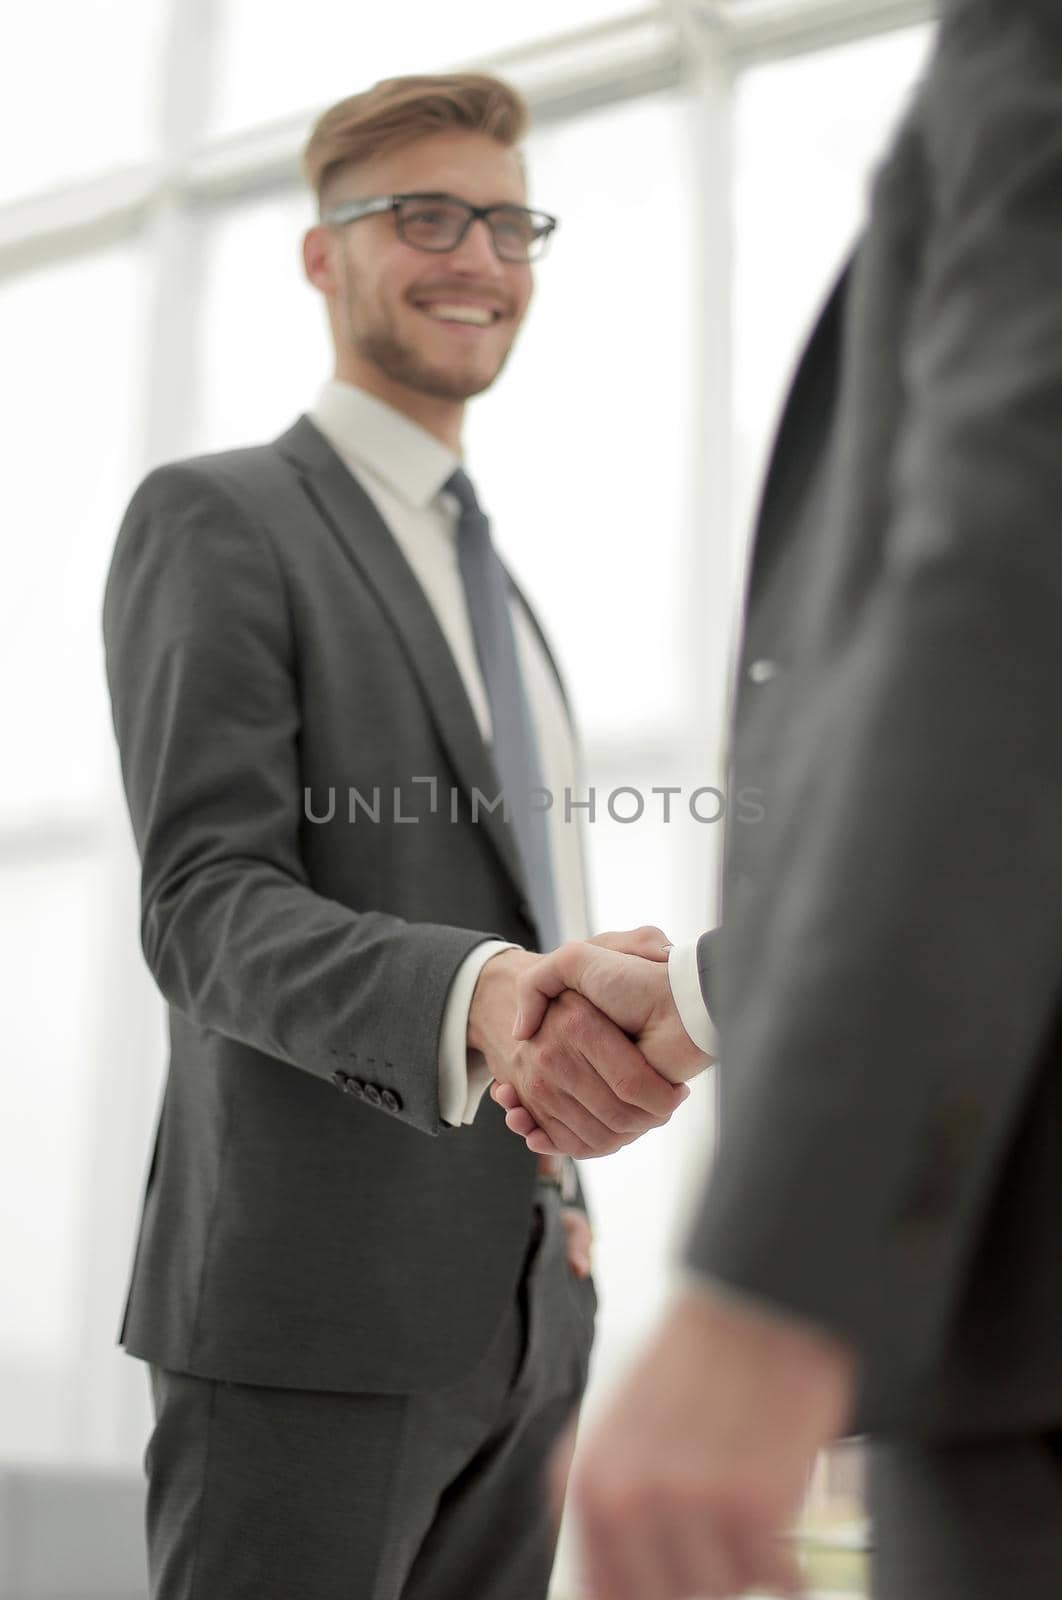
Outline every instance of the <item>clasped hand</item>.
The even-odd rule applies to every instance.
[[[545,957],[510,949],[486,962],[477,987],[469,1028],[469,1045],[483,1051],[493,1075],[492,1096],[505,1111],[507,1125],[537,1154],[586,1158],[610,1154],[664,1123],[690,1094],[685,1082],[711,1063],[689,1038],[674,1006],[667,974],[668,940],[658,927],[644,927],[630,932],[602,934],[590,941],[568,943]]]

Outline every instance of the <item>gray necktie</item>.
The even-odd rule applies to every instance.
[[[544,950],[550,950],[561,942],[549,846],[547,820],[541,795],[531,803],[532,790],[543,790],[542,769],[526,691],[518,661],[504,570],[491,539],[489,521],[480,509],[472,484],[463,469],[458,468],[445,485],[461,504],[457,536],[458,559],[478,658],[487,693],[492,718],[494,763],[506,797],[508,812],[525,869],[531,906]]]

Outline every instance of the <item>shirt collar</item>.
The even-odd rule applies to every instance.
[[[332,378],[323,385],[309,414],[349,466],[360,466],[375,474],[398,496],[416,509],[425,509],[438,494],[454,471],[462,464],[461,459],[427,431],[383,401],[347,381]]]

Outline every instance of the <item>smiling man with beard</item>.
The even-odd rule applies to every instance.
[[[545,1127],[576,1129],[573,1155],[606,1154],[666,1120],[687,1093],[656,1074],[624,1034],[580,996],[561,999],[534,1045],[512,1039],[517,978],[535,956],[587,927],[578,837],[530,797],[578,782],[565,692],[537,622],[497,556],[460,452],[465,403],[498,377],[532,297],[532,265],[555,221],[529,208],[518,144],[527,118],[520,98],[496,79],[466,75],[389,80],[328,110],[313,129],[304,162],[321,214],[304,238],[305,274],[325,299],[335,350],[335,371],[309,412],[272,443],[168,464],[150,473],[133,496],[118,538],[104,606],[107,665],[128,803],[142,863],[142,944],[170,1010],[171,1057],[121,1341],[150,1367],[156,1422],[146,1457],[151,1599],[532,1600],[546,1594],[557,1529],[541,1490],[544,1463],[585,1382],[595,1311],[587,1224],[573,1170],[542,1169],[483,1092],[491,1076],[514,1086]],[[307,800],[324,792],[366,797],[364,809],[320,811]]]

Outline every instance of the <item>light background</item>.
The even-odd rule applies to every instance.
[[[10,136],[0,140],[0,423],[7,446],[1,489],[0,679],[5,687],[4,781],[0,787],[0,1285],[0,1461],[138,1464],[150,1424],[144,1373],[114,1347],[165,1059],[163,1017],[137,949],[136,871],[106,705],[98,622],[103,582],[117,523],[137,481],[157,461],[274,436],[308,404],[329,369],[323,310],[299,270],[298,241],[312,214],[294,160],[312,116],[331,100],[389,73],[485,64],[524,87],[537,116],[528,151],[533,201],[562,216],[528,324],[502,381],[470,411],[469,458],[501,547],[536,602],[572,687],[596,787],[720,784],[726,678],[751,513],[773,421],[803,334],[859,224],[868,174],[927,52],[930,8],[897,0],[742,0],[636,7],[617,0],[537,0],[532,8],[469,0],[373,8],[315,0],[292,6],[260,0],[40,0],[0,55],[0,103]],[[672,1125],[614,1158],[583,1168],[599,1227],[600,1332],[587,1411],[594,1409],[660,1310],[681,1230],[712,1146],[712,1091],[704,1082]],[[657,803],[638,824],[590,828],[596,924],[617,928],[655,920],[676,940],[693,937],[712,920],[719,829],[683,820],[664,827]]]

